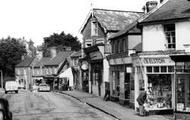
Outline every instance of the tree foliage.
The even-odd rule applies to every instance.
[[[2,69],[4,74],[11,76],[14,76],[14,71],[15,65],[19,63],[21,60],[22,54],[23,56],[26,52],[25,45],[24,47],[23,41],[25,40],[21,39],[18,39],[9,37],[5,39],[4,38],[0,39],[0,69]]]
[[[44,38],[44,44],[42,44],[41,48],[42,50],[45,54],[45,56],[48,56],[49,54],[48,48],[54,46],[56,46],[58,50],[64,50],[65,47],[71,47],[71,50],[76,51],[80,50],[81,48],[81,44],[77,37],[75,37],[70,34],[66,34],[63,32],[59,33],[61,34],[55,33],[54,34]]]

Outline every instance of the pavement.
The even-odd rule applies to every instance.
[[[105,113],[110,115],[115,118],[119,120],[171,120],[173,119],[173,115],[157,115],[139,116],[138,113],[134,109],[128,108],[117,103],[110,101],[104,101],[103,98],[87,93],[75,90],[73,91],[61,91],[60,93],[70,96],[80,101],[81,102],[85,103]]]

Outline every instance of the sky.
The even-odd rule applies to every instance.
[[[54,33],[61,33],[63,30],[65,33],[69,33],[76,36],[80,39],[82,38],[79,31],[87,16],[91,8],[113,9],[115,10],[138,11],[142,11],[143,6],[147,0],[0,0],[0,38],[5,38],[9,36],[17,38],[21,38],[23,37],[28,40],[30,39],[34,41],[35,45],[41,45],[43,42],[43,38],[51,35]]]

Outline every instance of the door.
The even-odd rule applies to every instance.
[[[186,109],[190,110],[190,75],[185,75],[185,74],[183,75],[178,75],[177,78],[177,97],[176,95],[177,99],[176,97],[177,101],[177,110],[183,110],[181,111],[186,110],[188,110]]]

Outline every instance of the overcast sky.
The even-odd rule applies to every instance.
[[[81,38],[79,30],[91,8],[91,2],[94,8],[115,9],[119,10],[134,11],[142,11],[143,6],[147,0],[0,0],[0,38],[9,36],[18,38],[25,37],[27,40],[32,39],[35,43],[35,45],[40,45],[43,41],[43,37],[46,37],[54,33],[59,33],[63,31],[66,33],[70,33],[75,36]]]

